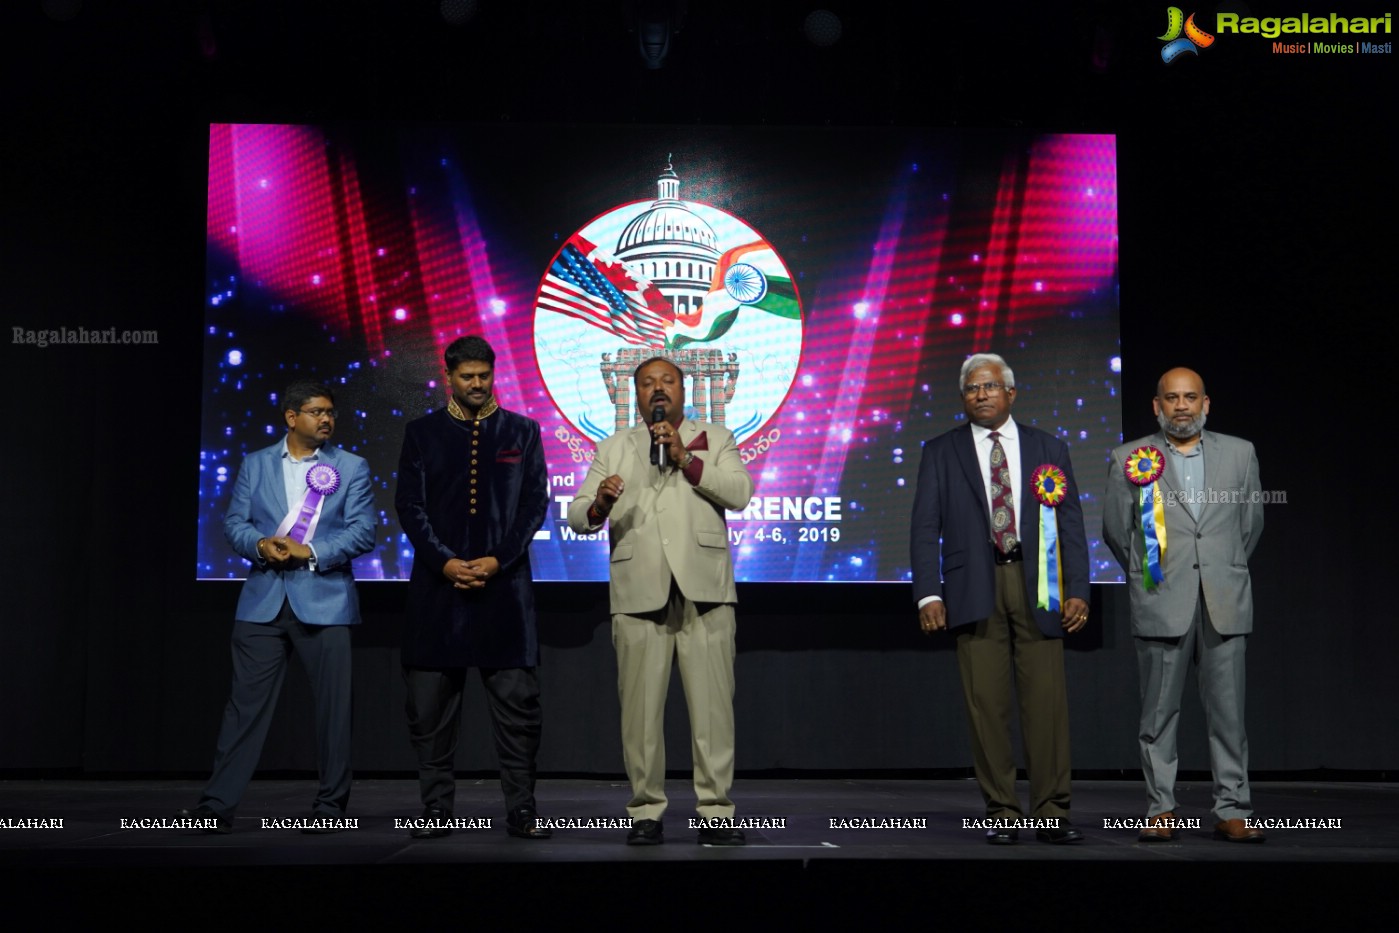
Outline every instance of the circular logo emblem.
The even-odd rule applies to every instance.
[[[669,163],[658,177],[656,200],[621,204],[582,227],[565,242],[543,277],[535,297],[534,342],[538,370],[559,411],[579,433],[597,441],[646,419],[647,412],[639,410],[633,394],[632,375],[641,363],[656,356],[672,360],[685,374],[686,416],[727,426],[739,442],[755,434],[773,417],[790,390],[800,362],[803,337],[802,309],[792,274],[771,243],[741,219],[716,208],[680,198],[680,180]]]

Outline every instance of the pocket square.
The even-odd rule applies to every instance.
[[[707,431],[701,431],[690,443],[686,445],[686,449],[690,451],[706,451],[709,449],[707,441]]]

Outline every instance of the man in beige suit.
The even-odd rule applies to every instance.
[[[736,593],[724,511],[744,509],[753,493],[753,481],[742,463],[731,432],[721,426],[684,418],[684,373],[668,359],[655,358],[642,363],[634,374],[637,404],[661,411],[662,419],[619,432],[601,443],[583,484],[568,513],[570,526],[579,533],[594,533],[610,521],[611,575],[610,591],[614,644],[618,661],[624,756],[633,794],[627,810],[633,821],[627,844],[652,846],[663,842],[662,816],[666,808],[663,715],[673,656],[677,654],[690,717],[697,812],[709,824],[699,830],[700,844],[744,845],[743,831],[730,825],[735,809],[728,795],[733,781],[734,733],[733,709]]]

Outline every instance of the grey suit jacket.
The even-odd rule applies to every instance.
[[[1197,593],[1203,592],[1207,610],[1216,630],[1223,635],[1247,634],[1252,628],[1251,580],[1247,563],[1264,528],[1258,462],[1251,442],[1205,430],[1202,439],[1207,500],[1199,504],[1197,521],[1181,497],[1163,433],[1141,438],[1114,449],[1109,470],[1103,517],[1103,539],[1126,572],[1132,609],[1133,634],[1139,637],[1179,637],[1191,626]],[[1124,464],[1131,451],[1143,445],[1154,445],[1166,456],[1166,468],[1159,482],[1164,497],[1167,542],[1161,586],[1148,592],[1143,585],[1143,556],[1145,547],[1141,529],[1139,489],[1126,478]]]
[[[610,599],[613,613],[637,614],[662,608],[669,599],[671,575],[687,599],[703,603],[736,603],[736,591],[724,512],[746,508],[754,490],[752,479],[740,458],[732,433],[722,426],[685,419],[679,426],[680,439],[703,465],[699,483],[694,485],[676,469],[663,473],[649,462],[650,431],[642,424],[602,440],[580,490],[568,510],[569,525],[578,533],[594,533],[603,526],[590,523],[588,512],[601,482],[614,473],[622,478],[625,490],[610,514]]]

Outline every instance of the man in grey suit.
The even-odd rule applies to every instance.
[[[753,494],[753,482],[738,453],[732,433],[719,425],[684,418],[684,373],[668,359],[656,358],[643,362],[634,373],[637,404],[660,409],[662,418],[617,433],[600,443],[584,483],[568,510],[569,525],[578,533],[594,533],[610,522],[612,632],[618,661],[624,757],[633,792],[628,810],[633,822],[626,841],[633,846],[663,843],[662,816],[666,809],[663,713],[673,656],[677,655],[690,716],[697,811],[706,824],[698,832],[701,845],[744,845],[744,833],[730,825],[735,808],[729,797],[734,767],[734,721],[733,712],[736,592],[724,511],[744,508]]]
[[[1265,835],[1245,822],[1253,813],[1248,777],[1245,726],[1245,646],[1252,624],[1251,583],[1247,564],[1264,527],[1258,464],[1252,444],[1239,438],[1203,431],[1210,402],[1198,373],[1178,367],[1161,376],[1152,405],[1162,430],[1114,449],[1110,466],[1103,521],[1104,539],[1127,574],[1142,696],[1139,742],[1149,801],[1147,824],[1138,837],[1143,842],[1170,841],[1176,834],[1174,785],[1177,769],[1176,731],[1188,663],[1194,658],[1207,727],[1214,788],[1215,838],[1235,842],[1262,843]],[[1161,505],[1152,506],[1153,484],[1147,481],[1152,472],[1160,472],[1153,485]]]
[[[212,775],[196,807],[179,811],[178,816],[204,820],[207,831],[229,833],[236,809],[256,767],[272,718],[290,654],[295,650],[307,672],[314,693],[320,787],[311,808],[311,819],[299,822],[305,833],[333,832],[345,827],[344,818],[351,787],[351,627],[361,620],[351,561],[374,548],[374,516],[369,465],[364,459],[328,444],[338,415],[330,388],[305,381],[292,384],[281,396],[287,432],[282,441],[246,456],[234,483],[223,530],[232,549],[252,565],[239,596],[232,635],[233,675],[230,696],[222,721]]]

